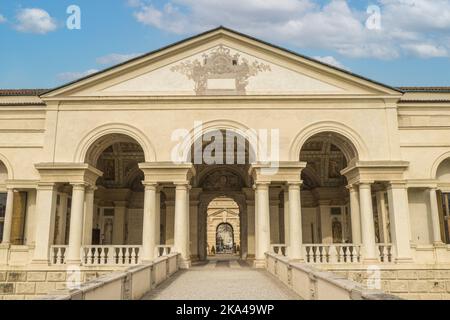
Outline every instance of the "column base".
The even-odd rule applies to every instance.
[[[179,263],[179,268],[182,269],[189,269],[192,265],[192,263],[190,259],[188,259],[180,258]]]
[[[66,265],[71,266],[80,266],[82,265],[82,261],[80,260],[66,260]]]
[[[264,259],[255,259],[253,262],[253,267],[256,268],[261,269],[266,268],[266,260]]]
[[[363,258],[362,262],[364,263],[362,264],[371,265],[377,265],[381,263],[377,258]]]
[[[30,265],[37,266],[48,266],[50,265],[50,261],[45,259],[35,259],[31,260],[31,261]]]
[[[409,264],[414,262],[412,258],[408,257],[399,257],[401,258],[395,258],[394,261],[396,264]]]
[[[433,241],[433,246],[439,248],[447,247],[446,246],[446,244],[440,241],[435,241],[434,243]]]

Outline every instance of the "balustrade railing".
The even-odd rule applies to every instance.
[[[68,247],[67,245],[52,245],[50,249],[50,263],[53,265],[61,265],[65,264],[65,260]]]
[[[361,246],[353,244],[308,244],[303,246],[304,250],[304,258],[306,263],[317,264],[336,264],[353,263],[357,263],[361,262]]]
[[[90,246],[83,246],[81,249],[81,259],[83,265],[137,265],[140,261],[139,257],[141,250],[141,246],[133,246],[129,245],[119,246],[97,246],[94,245]]]
[[[376,244],[379,256],[379,261],[383,263],[391,263],[393,260],[393,248],[392,244],[388,244],[385,243],[381,244]]]
[[[287,246],[284,244],[271,244],[272,252],[278,255],[286,256],[287,254]]]
[[[171,253],[173,252],[173,246],[169,245],[158,245],[156,248],[157,253],[157,257],[162,257],[167,256]]]

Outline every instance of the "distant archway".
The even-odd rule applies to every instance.
[[[230,254],[230,253],[234,254],[236,250],[236,246],[234,236],[234,231],[233,226],[229,223],[222,223],[217,226],[216,231],[216,254],[223,254],[225,253]]]

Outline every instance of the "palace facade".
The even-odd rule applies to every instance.
[[[393,88],[224,28],[218,28],[52,90],[0,90],[0,276],[2,270],[62,270],[67,266],[77,266],[83,270],[107,271],[156,259],[172,252],[180,253],[180,266],[186,268],[194,261],[207,259],[213,243],[217,252],[220,237],[224,252],[232,250],[258,267],[266,266],[266,252],[343,273],[374,266],[396,272],[408,270],[421,282],[420,272],[434,270],[447,271],[450,265],[450,88]],[[262,129],[277,130],[279,137],[277,171],[267,175],[268,166],[253,141],[252,133]],[[193,146],[198,142],[205,152],[213,135],[223,137],[224,149],[232,145],[233,157],[244,161],[216,163],[197,162]],[[181,146],[181,161],[174,162],[174,147]],[[236,139],[226,139],[226,132],[234,132]],[[183,136],[175,134],[181,129],[188,133]]]

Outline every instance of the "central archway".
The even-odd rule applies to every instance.
[[[230,133],[225,130],[213,130],[206,133],[191,145],[190,158],[195,167],[196,175],[191,182],[193,190],[197,190],[198,199],[190,199],[198,202],[196,225],[191,225],[191,235],[195,235],[197,259],[206,260],[212,248],[211,242],[208,247],[208,229],[208,208],[215,199],[222,198],[230,199],[238,213],[235,217],[239,232],[234,227],[234,242],[236,246],[236,252],[243,259],[247,259],[248,253],[248,235],[249,229],[247,207],[248,196],[251,192],[252,179],[249,174],[250,162],[254,155],[253,150],[248,140],[234,131]],[[216,232],[214,228],[213,233],[215,238]],[[217,245],[214,239],[215,250]],[[192,242],[190,246],[195,246]]]

